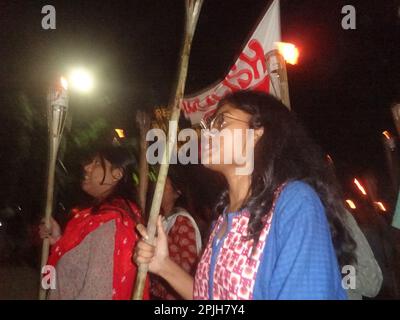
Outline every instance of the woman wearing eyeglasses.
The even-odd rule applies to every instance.
[[[308,136],[293,114],[280,102],[271,96],[253,92],[237,92],[226,97],[221,101],[214,117],[209,121],[203,122],[203,126],[211,130],[211,135],[218,135],[225,130],[242,132],[242,151],[249,145],[254,145],[254,169],[247,174],[238,174],[238,170],[249,163],[238,163],[233,156],[233,161],[224,161],[224,157],[232,155],[239,144],[234,135],[225,135],[220,144],[205,147],[203,157],[211,161],[205,161],[208,168],[225,176],[228,187],[222,194],[215,208],[216,220],[213,224],[212,231],[193,278],[169,258],[166,237],[160,220],[158,224],[158,236],[155,247],[147,244],[145,226],[137,227],[144,238],[138,244],[135,254],[136,263],[149,263],[149,270],[165,279],[185,299],[346,299],[347,295],[341,284],[341,267],[355,262],[355,243],[342,221],[345,213],[335,179],[331,174],[323,154]],[[217,155],[222,159],[218,164],[210,160]],[[246,129],[253,129],[253,138],[246,135]]]

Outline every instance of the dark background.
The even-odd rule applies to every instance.
[[[10,231],[23,242],[25,232],[21,224],[29,225],[38,219],[44,200],[47,153],[46,91],[51,82],[73,66],[82,65],[94,71],[96,82],[95,91],[87,96],[71,95],[70,113],[73,117],[72,127],[65,135],[67,143],[62,150],[68,171],[76,170],[76,149],[98,137],[101,131],[118,127],[134,136],[135,128],[134,117],[138,109],[150,110],[168,102],[176,76],[183,29],[184,1],[0,1],[0,8],[0,207],[13,209],[11,213],[2,213],[3,222],[13,215],[24,215]],[[300,59],[297,65],[288,67],[289,86],[292,108],[299,116],[315,139],[333,159],[346,194],[352,194],[352,178],[369,173],[377,179],[378,192],[392,211],[396,194],[390,185],[382,140],[382,130],[395,131],[389,107],[400,98],[400,0],[373,1],[281,0],[282,41],[295,43],[300,50]],[[195,93],[225,76],[269,3],[267,0],[233,0],[217,1],[205,0],[193,42],[186,92]],[[41,8],[48,3],[56,7],[56,30],[43,30]],[[343,30],[341,8],[349,3],[356,8],[356,30]],[[66,197],[74,198],[73,192]]]
[[[94,96],[83,98],[88,106],[78,108],[72,104],[74,116],[102,116],[122,127],[130,127],[137,108],[150,108],[167,102],[175,79],[183,26],[183,1],[119,1],[111,2],[81,1],[53,1],[57,14],[57,30],[45,30],[41,29],[41,8],[48,2],[38,1],[2,1],[0,7],[1,20],[0,75],[0,92],[2,96],[15,92],[23,92],[42,109],[40,104],[51,81],[73,65],[83,65],[95,71],[97,86]],[[382,163],[381,131],[393,128],[389,107],[399,96],[399,35],[399,1],[392,0],[376,1],[282,1],[281,6],[282,40],[295,43],[301,50],[299,65],[288,67],[292,107],[300,116],[313,135],[338,164],[364,169],[372,167],[378,171]],[[239,1],[206,1],[202,10],[193,45],[186,93],[193,93],[224,77],[268,4],[267,0]],[[341,26],[341,9],[346,3],[356,7],[357,30],[343,30]],[[15,107],[2,103],[3,124]]]

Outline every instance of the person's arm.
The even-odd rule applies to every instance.
[[[347,212],[346,215],[346,223],[351,233],[351,234],[357,245],[356,252],[357,262],[355,266],[356,270],[356,289],[349,289],[349,297],[352,298],[352,291],[353,293],[368,297],[375,297],[379,292],[381,288],[383,279],[382,272],[370,247],[368,242],[351,213]]]
[[[169,257],[167,237],[163,228],[160,216],[157,223],[157,230],[158,236],[156,240],[156,245],[154,246],[146,242],[147,236],[146,228],[142,225],[138,225],[137,229],[143,238],[137,245],[134,256],[134,261],[138,264],[149,264],[149,271],[165,279],[177,293],[185,299],[193,299],[193,277],[177,264]]]

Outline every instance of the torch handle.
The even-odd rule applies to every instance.
[[[286,64],[284,57],[280,54],[278,52],[277,57],[280,65],[278,71],[279,75],[280,91],[281,97],[280,97],[284,105],[290,110],[291,108],[290,102],[289,89]]]
[[[140,149],[139,172],[139,204],[141,208],[143,215],[146,211],[146,196],[148,188],[148,175],[149,169],[147,161],[146,154],[148,144],[146,140],[146,134],[150,127],[150,119],[146,113],[140,112],[137,116],[137,122],[140,127]]]
[[[50,229],[50,222],[51,214],[53,210],[54,183],[55,172],[56,160],[56,156],[54,150],[51,150],[51,156],[49,162],[49,169],[47,181],[47,191],[45,213],[44,218],[44,222],[47,229]],[[48,256],[49,258],[50,242],[46,237],[43,241],[42,252],[42,256],[40,268],[41,273],[40,274],[40,279],[41,279],[40,283],[39,300],[45,300],[46,296],[46,291],[42,285],[42,273],[43,267],[47,264]],[[51,149],[55,149],[53,145]]]
[[[48,230],[51,226],[50,220],[52,215],[53,207],[54,187],[55,175],[55,171],[59,138],[51,137],[50,142],[49,162],[48,171],[47,190],[45,211],[44,220],[45,225]],[[41,260],[40,279],[39,300],[45,300],[47,290],[43,287],[42,280],[43,282],[42,275],[43,267],[47,264],[49,253],[50,247],[50,243],[48,238],[43,239]]]
[[[186,0],[186,17],[185,30],[180,63],[178,77],[175,89],[175,94],[170,106],[171,110],[171,114],[168,131],[168,147],[164,149],[163,154],[153,199],[151,207],[147,229],[149,243],[153,243],[155,238],[156,226],[164,190],[165,182],[168,172],[171,153],[175,148],[177,133],[177,125],[180,114],[180,103],[183,98],[187,74],[191,44],[203,1],[204,0]],[[132,298],[136,300],[142,299],[145,281],[148,269],[147,265],[140,265],[138,271],[134,292]]]
[[[146,264],[140,264],[138,268],[138,272],[135,284],[133,297],[131,298],[134,300],[140,300],[142,299],[144,290],[145,282],[148,270],[148,265]]]

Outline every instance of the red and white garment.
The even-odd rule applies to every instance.
[[[137,268],[132,259],[133,250],[138,240],[138,236],[135,231],[136,227],[136,223],[133,218],[128,214],[128,203],[136,221],[141,221],[141,216],[140,211],[134,203],[118,198],[108,203],[101,205],[96,214],[91,214],[91,208],[81,209],[72,209],[72,219],[68,223],[63,235],[52,247],[50,256],[48,260],[48,265],[56,266],[57,263],[64,254],[73,249],[81,243],[86,236],[103,224],[115,219],[116,230],[115,235],[115,245],[113,261],[113,292],[112,296],[113,300],[126,300],[131,299],[133,286],[136,276]],[[146,286],[144,292],[144,299],[149,299],[149,281],[146,281]]]
[[[270,228],[275,206],[275,201],[270,212],[263,221],[264,225],[256,247],[252,255],[253,240],[246,240],[248,226],[250,213],[245,209],[237,213],[232,213],[232,218],[231,227],[227,232],[222,244],[215,262],[215,266],[213,271],[212,294],[210,298],[210,277],[211,259],[213,252],[213,243],[221,226],[223,226],[225,215],[221,215],[217,221],[210,236],[208,244],[197,267],[194,283],[194,299],[203,300],[215,299],[216,300],[251,300],[253,297],[253,292],[258,269]],[[276,199],[283,187],[282,185],[275,194]]]
[[[178,208],[179,211],[166,218],[163,222],[164,229],[168,237],[168,243],[169,255],[172,260],[183,268],[187,272],[192,274],[195,269],[201,249],[201,236],[197,225],[193,218],[186,210]],[[164,281],[158,277],[153,277],[151,291],[154,298],[165,300],[174,300],[180,298],[174,290]]]

